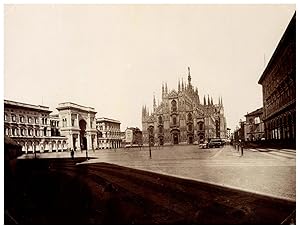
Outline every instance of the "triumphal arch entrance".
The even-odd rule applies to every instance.
[[[96,149],[97,145],[97,138],[96,121],[95,117],[96,113],[94,108],[82,106],[74,103],[68,102],[59,104],[57,109],[59,112],[59,118],[61,125],[61,135],[68,137],[68,143],[69,147],[75,150],[86,150]]]

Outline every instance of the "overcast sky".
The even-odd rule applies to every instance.
[[[106,117],[120,120],[122,131],[128,126],[141,127],[141,111],[144,104],[152,109],[153,93],[161,102],[161,83],[167,81],[169,89],[177,88],[178,79],[184,78],[187,82],[187,67],[191,67],[192,84],[198,88],[201,103],[204,95],[212,95],[215,103],[222,95],[228,127],[234,129],[240,119],[246,114],[262,106],[262,87],[257,83],[263,71],[295,11],[295,5],[226,5],[107,5],[6,5],[4,15],[4,40],[5,44],[4,57],[4,98],[27,103],[47,105],[56,113],[58,103],[69,101],[83,105],[94,107],[97,112],[97,117]]]

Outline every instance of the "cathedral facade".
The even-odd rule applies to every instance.
[[[158,104],[156,104],[155,96],[153,99],[153,112],[150,113],[147,107],[143,105],[142,112],[142,124],[143,144],[160,145],[189,144],[197,144],[213,138],[226,138],[226,120],[224,114],[224,109],[222,100],[220,97],[217,105],[213,103],[213,99],[204,97],[202,104],[200,101],[198,91],[191,83],[190,69],[188,67],[188,84],[184,83],[183,80],[178,82],[178,90],[168,90],[167,84],[162,84],[162,101]]]

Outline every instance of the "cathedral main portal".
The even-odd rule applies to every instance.
[[[172,133],[172,137],[173,143],[174,145],[179,144],[179,131],[173,131]]]
[[[188,138],[188,142],[189,144],[193,144],[193,136],[189,136]]]

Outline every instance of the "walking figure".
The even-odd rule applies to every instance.
[[[89,160],[88,154],[88,150],[86,148],[86,159]]]
[[[71,158],[74,159],[74,151],[75,150],[71,149]]]

